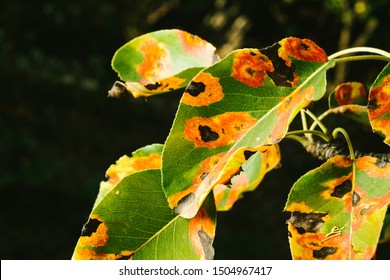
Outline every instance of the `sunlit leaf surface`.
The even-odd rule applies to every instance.
[[[169,208],[161,186],[160,170],[152,169],[134,173],[121,180],[114,189],[107,193],[97,206],[93,210],[88,221],[84,226],[73,255],[73,259],[207,259],[212,259],[214,255],[212,244],[215,233],[215,204],[212,199],[206,200],[204,205],[193,219],[188,220],[178,216]]]
[[[120,48],[115,54],[112,61],[112,66],[124,83],[120,82],[115,83],[113,87],[110,91],[110,96],[116,96],[121,95],[127,91],[135,97],[146,96],[168,92],[185,87],[192,78],[203,68],[211,65],[220,59],[215,53],[215,47],[197,36],[181,30],[162,30],[143,35],[132,40]]]
[[[377,78],[371,87],[369,94],[369,100],[368,109],[369,117],[372,127],[375,131],[383,134],[385,138],[384,142],[390,146],[390,64],[388,64],[383,70]]]
[[[214,187],[221,184],[228,185],[239,179],[236,175],[240,176],[244,164],[254,152],[266,153],[270,146],[277,143],[284,137],[290,122],[296,114],[313,100],[317,100],[324,95],[326,83],[325,76],[326,70],[334,65],[333,61],[328,62],[325,52],[310,40],[294,38],[287,38],[270,47],[263,49],[242,49],[233,52],[219,62],[201,71],[186,87],[171,131],[164,148],[162,161],[163,185],[170,206],[183,217],[190,218],[196,214],[203,201]],[[276,161],[274,157],[269,159],[262,158],[262,164],[274,165]]]

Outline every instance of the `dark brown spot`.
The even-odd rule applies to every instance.
[[[253,75],[255,72],[256,71],[251,68],[249,67],[244,70],[251,76],[253,76]]]
[[[352,199],[352,205],[355,207],[357,205],[361,198],[356,192],[353,192]]]
[[[302,234],[306,232],[310,232],[313,233],[318,232],[324,223],[323,217],[327,215],[327,213],[303,213],[296,211],[291,213],[291,218],[286,222],[290,222],[297,230],[300,234]]]
[[[360,214],[361,215],[363,215],[370,210],[373,206],[371,206],[373,205],[369,206],[363,209],[361,209]]]
[[[214,257],[214,253],[215,253],[214,249],[212,245],[213,241],[213,238],[209,237],[206,232],[202,229],[198,231],[198,235],[200,239],[200,241],[202,245],[203,251],[207,260],[212,260]]]
[[[273,81],[277,86],[284,86],[291,87],[294,80],[295,65],[293,64],[287,66],[285,61],[279,56],[278,51],[281,46],[279,43],[277,43],[260,51],[267,56],[272,62],[275,71],[267,71],[267,74]]]
[[[306,51],[309,49],[311,49],[309,48],[311,47],[306,44],[301,42],[299,45],[299,47]]]
[[[347,180],[342,183],[334,188],[333,193],[332,191],[331,196],[339,198],[342,198],[345,194],[349,193],[352,189],[352,182],[351,180]]]
[[[208,126],[205,126],[199,125],[199,127],[198,127],[202,141],[207,142],[209,142],[217,140],[219,138],[219,134],[211,130],[212,129]]]
[[[313,250],[313,257],[317,259],[324,259],[329,255],[335,254],[337,252],[337,248],[335,247],[324,247],[318,250]]]
[[[206,87],[204,83],[202,82],[197,82],[191,81],[193,82],[190,82],[185,90],[185,92],[188,92],[191,96],[196,97],[201,93],[205,91],[205,87]]]
[[[174,212],[179,214],[183,211],[183,207],[184,208],[195,200],[195,195],[194,193],[190,193],[181,198],[177,205],[177,206],[174,207]]]
[[[92,233],[96,232],[97,229],[102,222],[96,219],[89,219],[85,225],[84,225],[82,229],[81,236],[91,236],[92,234]]]
[[[160,86],[161,88],[162,84],[158,82],[157,82],[153,84],[148,84],[144,85],[145,88],[152,91],[153,90],[157,90]]]
[[[206,178],[209,173],[210,172],[204,172],[200,175],[200,179],[203,180]]]
[[[384,161],[378,158],[377,158],[375,162],[375,165],[379,168],[385,168],[387,165],[388,164]]]
[[[375,98],[371,100],[370,100],[367,105],[367,108],[371,110],[375,110],[379,108],[381,106],[377,104],[377,99]]]
[[[250,55],[255,56],[257,55],[255,52],[251,51],[250,50]]]
[[[253,155],[256,153],[255,151],[245,150],[244,153],[245,160],[247,160]]]

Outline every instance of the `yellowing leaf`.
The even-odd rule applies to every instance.
[[[163,144],[152,144],[139,149],[133,152],[131,157],[124,155],[113,164],[109,167],[106,173],[107,181],[101,181],[100,186],[99,192],[95,202],[95,206],[97,205],[106,194],[106,193],[110,191],[125,177],[133,173],[149,169],[161,169],[161,153],[163,148]]]
[[[371,87],[369,95],[368,113],[372,128],[376,131],[382,133],[385,137],[384,142],[390,146],[390,64],[388,64],[379,75]]]
[[[370,259],[374,257],[383,222],[390,199],[390,164],[373,157],[363,157],[353,161],[346,157],[338,156],[332,158],[320,167],[302,176],[294,185],[289,195],[285,210],[291,213],[291,217],[288,221],[289,240],[293,259]]]
[[[279,146],[276,144],[271,146],[265,152],[246,152],[248,160],[242,165],[242,170],[236,175],[232,177],[230,184],[219,184],[214,187],[213,191],[218,211],[229,211],[236,201],[241,198],[244,192],[252,191],[260,184],[266,173],[273,169],[280,161],[280,155]]]
[[[119,96],[126,92],[131,93],[134,97],[147,96],[168,92],[185,87],[192,78],[203,68],[211,65],[220,59],[215,53],[215,47],[200,38],[185,31],[173,29],[174,30],[163,30],[150,33],[143,35],[132,40],[120,48],[115,54],[112,61],[112,66],[119,76],[126,83],[118,82],[115,83],[109,94],[111,96]]]

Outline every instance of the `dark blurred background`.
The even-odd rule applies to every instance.
[[[1,259],[69,259],[96,197],[100,181],[104,179],[106,169],[121,156],[147,144],[165,142],[181,94],[161,96],[148,99],[116,99],[107,97],[107,92],[118,78],[110,66],[112,56],[119,47],[136,36],[159,29],[180,28],[206,39],[217,47],[221,56],[241,47],[265,47],[287,36],[293,36],[312,39],[329,54],[347,47],[364,45],[390,50],[390,5],[388,0],[365,1],[331,0],[273,0],[251,1],[229,0],[168,0],[66,1],[62,0],[44,1],[0,0],[0,165],[0,189]],[[282,212],[289,191],[294,181],[310,169],[319,165],[319,161],[306,154],[298,144],[287,140],[282,142],[282,168],[272,171],[256,191],[247,195],[230,211],[219,215],[215,246],[217,259],[290,259],[286,225],[287,214]],[[346,78],[371,83],[385,63],[365,62],[360,64],[349,64],[346,70],[341,65],[330,72],[330,83],[336,83]],[[377,258],[386,258],[386,250],[380,249]]]

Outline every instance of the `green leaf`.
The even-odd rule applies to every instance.
[[[195,217],[190,220],[184,219],[174,214],[168,206],[160,184],[161,180],[160,170],[152,169],[131,174],[120,181],[101,201],[93,210],[77,244],[72,259],[201,259],[213,259],[214,252],[212,247],[215,231],[215,205],[212,197],[208,199]]]
[[[291,217],[288,221],[289,238],[293,259],[371,259],[375,253],[383,222],[390,199],[390,164],[373,157],[360,157],[355,162],[344,156],[337,156],[330,159],[320,167],[307,173],[298,180],[292,188],[286,204],[285,211],[291,212]]]
[[[265,152],[270,145],[278,143],[286,134],[289,124],[300,109],[323,96],[326,84],[325,75],[327,69],[334,66],[334,61],[328,61],[325,52],[311,41],[306,39],[287,38],[270,47],[263,49],[245,49],[234,51],[222,60],[200,72],[189,84],[185,90],[172,128],[164,148],[162,162],[163,186],[170,206],[183,217],[190,218],[194,216],[210,191],[219,184],[228,184],[232,177],[240,172],[242,164],[248,159],[246,154],[256,151]]]
[[[121,95],[125,92],[130,92],[134,97],[147,96],[168,92],[185,87],[192,78],[203,68],[211,65],[219,60],[218,56],[214,53],[216,48],[209,43],[196,36],[180,30],[172,29],[174,30],[163,30],[150,33],[143,35],[132,40],[120,48],[115,54],[112,61],[112,66],[119,76],[126,83],[116,82],[108,95],[113,96]]]
[[[374,131],[382,133],[385,137],[384,142],[390,146],[390,64],[388,64],[382,71],[372,85],[369,94],[368,113],[371,124]]]

